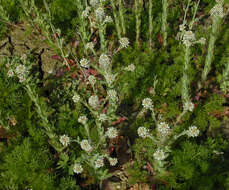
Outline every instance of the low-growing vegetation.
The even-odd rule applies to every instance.
[[[224,190],[229,189],[229,34],[229,24],[228,20],[229,0],[132,0],[0,0],[0,172],[0,190],[7,190],[116,190],[149,190],[193,190]]]

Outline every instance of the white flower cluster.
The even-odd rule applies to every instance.
[[[162,122],[158,124],[158,128],[157,129],[159,133],[163,136],[168,135],[170,133],[170,129],[169,125],[165,122]]]
[[[186,26],[184,23],[180,25],[179,26],[179,30],[182,32],[185,30]]]
[[[133,72],[135,69],[135,65],[133,64],[132,64],[128,65],[128,66],[124,68],[124,70]]]
[[[72,97],[73,102],[75,103],[79,102],[80,98],[81,97],[77,94],[73,94],[75,95]]]
[[[108,96],[111,101],[116,102],[118,101],[118,97],[117,92],[113,89],[109,90],[108,89],[107,94]]]
[[[95,168],[100,168],[104,166],[104,158],[102,157],[98,158],[94,163],[95,164]]]
[[[88,140],[82,140],[80,143],[81,148],[87,152],[93,151],[91,150],[93,149]]]
[[[106,16],[104,20],[104,23],[109,23],[113,22],[113,20],[111,16]]]
[[[67,135],[63,135],[60,137],[60,141],[63,146],[67,147],[70,143],[70,139]]]
[[[206,42],[206,38],[202,37],[201,37],[198,42],[202,45],[204,45]]]
[[[153,104],[151,99],[149,98],[145,98],[144,100],[143,98],[142,105],[145,109],[153,109]]]
[[[9,71],[8,69],[7,76],[9,77],[13,77],[14,76],[14,72],[11,68]]]
[[[109,73],[105,73],[104,75],[106,82],[110,85],[112,85],[114,83],[116,76],[116,75]]]
[[[115,166],[118,162],[117,158],[108,158],[109,162],[111,166]]]
[[[93,7],[97,6],[99,2],[98,0],[90,0],[90,5]]]
[[[224,16],[223,4],[222,1],[217,1],[217,3],[210,11],[210,15],[213,17],[218,17],[223,18]]]
[[[158,149],[158,151],[157,149],[153,155],[154,159],[159,160],[160,161],[165,159],[166,157],[165,152],[162,150]]]
[[[88,78],[89,82],[90,82],[90,84],[94,86],[96,82],[96,78],[92,75],[91,74]]]
[[[20,81],[21,83],[25,81],[26,80],[26,76],[28,73],[28,71],[25,65],[20,64],[16,67],[15,72],[16,74],[19,79],[19,83]],[[14,71],[11,69],[10,69],[7,74],[9,78],[10,77],[13,77],[14,75]]]
[[[189,127],[189,128],[186,132],[186,134],[190,137],[197,137],[199,135],[200,131],[196,126],[193,126]]]
[[[73,169],[74,173],[79,174],[83,172],[83,168],[81,164],[75,163],[73,167]]]
[[[98,120],[102,122],[106,121],[108,119],[106,114],[100,114]]]
[[[100,104],[99,99],[97,95],[94,95],[90,96],[90,97],[88,101],[89,105],[94,109],[97,109],[99,105]]]
[[[80,60],[80,65],[85,68],[89,68],[89,61],[86,59],[84,58]]]
[[[121,49],[122,48],[127,48],[129,45],[129,39],[125,37],[121,38],[119,41]]]
[[[137,131],[139,136],[143,138],[145,138],[149,136],[149,130],[147,128],[143,127],[139,127]]]
[[[109,57],[105,54],[101,54],[99,59],[99,63],[100,67],[104,70],[106,70],[110,69],[110,65],[111,65]]]
[[[87,123],[88,119],[84,114],[82,117],[81,115],[78,119],[78,122],[84,125]]]
[[[88,42],[85,47],[87,49],[94,49],[94,43],[92,42]]]
[[[195,35],[192,31],[184,31],[184,34],[182,40],[184,45],[189,46],[191,46],[194,41],[196,40]]]
[[[106,133],[107,136],[112,139],[116,138],[118,136],[118,132],[116,128],[112,127],[108,128],[108,129]]]
[[[91,9],[91,7],[86,7],[86,8],[82,13],[82,17],[86,18],[87,17],[89,16],[89,13]]]
[[[104,8],[100,7],[95,10],[96,19],[101,22],[104,18],[105,16]]]
[[[183,107],[183,109],[186,111],[190,111],[191,113],[194,109],[194,104],[192,102],[188,101],[187,103],[186,101]]]
[[[25,74],[27,71],[26,67],[23,65],[21,64],[17,66],[15,70],[16,74],[21,75]]]

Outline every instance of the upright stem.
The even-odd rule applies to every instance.
[[[152,15],[152,5],[153,7],[152,3],[153,5],[152,0],[149,0],[149,48],[152,49],[152,34],[153,30]]]
[[[124,10],[122,2],[122,0],[120,0],[118,1],[119,5],[119,13],[121,21],[122,31],[122,33],[125,37],[126,33],[126,30],[124,16]]]
[[[142,0],[135,0],[135,6],[136,22],[136,41],[138,47],[139,45],[140,32],[141,20],[141,10]]]
[[[121,39],[121,32],[120,23],[117,13],[115,4],[114,0],[109,1],[111,2],[111,3],[113,14],[115,21],[116,28],[117,32],[118,38]]]
[[[214,49],[216,38],[218,27],[220,22],[220,18],[218,16],[214,16],[213,19],[213,23],[211,32],[210,37],[208,48],[208,50],[207,57],[206,57],[204,69],[202,75],[202,79],[201,83],[203,83],[206,79],[209,72],[211,68],[211,64],[214,56]],[[201,84],[199,84],[199,88],[201,88]]]
[[[185,60],[184,65],[183,77],[182,84],[182,95],[183,103],[187,102],[188,100],[189,102],[189,92],[188,88],[189,84],[188,77],[188,70],[190,59],[190,48],[189,46],[185,46],[185,53],[184,62]]]
[[[192,20],[189,26],[189,30],[191,30],[195,21],[195,18],[196,14],[200,1],[201,0],[198,0],[198,2],[195,6],[194,14],[193,15]]]
[[[186,18],[189,7],[191,0],[188,0],[188,3],[186,8],[185,11],[183,22],[183,24],[186,24],[187,23]]]
[[[103,25],[99,27],[99,35],[100,39],[101,51],[104,53],[106,51],[106,47],[105,34],[104,35],[105,31],[105,26]]]
[[[220,85],[220,87],[224,93],[226,93],[228,89],[229,85],[229,80],[228,82],[229,78],[229,58],[228,60],[225,67],[222,78],[221,82],[222,81]]]
[[[162,6],[163,10],[162,15],[162,29],[163,43],[163,47],[166,47],[167,43],[167,15],[168,1],[166,0],[162,0]]]
[[[34,103],[37,109],[37,112],[40,117],[41,118],[44,125],[44,127],[47,131],[51,130],[48,128],[49,123],[48,119],[46,115],[41,108],[38,102],[38,99],[33,92],[29,84],[27,84],[26,87],[27,92],[30,98]]]

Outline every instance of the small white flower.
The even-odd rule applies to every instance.
[[[92,150],[92,146],[90,145],[88,140],[82,140],[80,144],[81,148],[87,152],[93,151]]]
[[[89,81],[91,85],[95,85],[96,81],[96,78],[92,75],[91,74],[88,78]]]
[[[85,115],[84,116],[80,116],[78,119],[78,122],[84,125],[87,123],[88,119]]]
[[[144,100],[143,98],[142,105],[145,109],[153,109],[153,107],[152,100],[149,98],[145,98]]]
[[[133,72],[135,69],[135,65],[133,64],[132,64],[128,65],[128,66],[124,68],[124,70]]]
[[[27,56],[28,55],[24,54],[19,58],[23,61],[26,61]]]
[[[70,139],[67,135],[63,135],[60,137],[60,141],[63,146],[67,147],[70,143]]]
[[[109,73],[105,73],[104,75],[106,82],[110,85],[112,85],[114,83],[116,76],[116,75]]]
[[[18,77],[19,79],[20,84],[21,83],[25,81],[26,79],[24,75],[19,75]]]
[[[125,37],[124,37],[119,40],[119,41],[121,48],[127,48],[129,45],[129,39]]]
[[[156,150],[156,151],[153,155],[155,159],[160,161],[165,159],[166,157],[166,156],[163,150]]]
[[[169,125],[165,122],[162,122],[158,124],[158,129],[157,127],[158,132],[162,135],[168,135],[170,133],[170,129]]]
[[[86,9],[82,12],[82,16],[85,18],[88,17],[89,13],[91,8],[90,7],[86,7]]]
[[[213,17],[218,17],[223,18],[224,16],[223,8],[222,3],[217,3],[210,11],[210,15]]]
[[[106,114],[100,114],[98,120],[102,122],[106,121],[108,119]]]
[[[72,97],[73,102],[75,103],[79,102],[80,98],[81,97],[77,94],[73,94],[75,95]]]
[[[139,127],[137,131],[139,136],[143,138],[149,137],[148,136],[149,134],[149,130],[147,128],[143,127]]]
[[[185,30],[186,26],[185,24],[181,24],[180,26],[179,24],[179,30],[182,32]]]
[[[95,168],[100,168],[104,166],[104,159],[105,158],[101,157],[97,159],[94,164],[95,164]]]
[[[93,49],[94,47],[94,43],[93,42],[89,42],[87,43],[85,48],[88,49]]]
[[[89,105],[94,109],[96,109],[99,105],[100,104],[99,99],[97,95],[94,95],[90,96],[90,97],[88,101]]]
[[[113,88],[112,90],[108,90],[107,93],[107,94],[109,98],[110,99],[114,102],[117,102],[118,101],[118,97],[117,93]]]
[[[97,4],[100,2],[97,0],[90,0],[90,5],[94,7],[98,5]]]
[[[14,75],[14,73],[12,69],[10,69],[7,73],[8,78],[9,77],[13,77]]]
[[[102,21],[105,16],[105,13],[103,8],[101,7],[100,7],[96,9],[95,12],[96,18],[98,21]]]
[[[89,61],[86,59],[84,58],[80,60],[80,65],[85,68],[89,68]]]
[[[192,31],[184,31],[183,39],[182,40],[184,45],[189,46],[191,46],[194,41],[196,40],[195,35]]]
[[[216,0],[216,3],[223,3],[223,0]]]
[[[194,109],[194,104],[191,102],[185,102],[184,106],[184,110],[192,112]]]
[[[109,23],[113,22],[113,20],[111,16],[106,16],[104,20],[104,23]]]
[[[195,41],[195,34],[191,31],[185,31],[183,38],[183,40]]]
[[[75,163],[73,167],[73,169],[74,173],[79,174],[83,172],[83,166],[82,168],[81,164]]]
[[[26,71],[27,71],[25,66],[21,64],[17,66],[15,71],[18,75],[22,75],[26,73]]]
[[[186,133],[189,137],[197,137],[199,135],[200,131],[196,126],[193,126],[189,127],[189,128]]]
[[[118,162],[117,158],[111,158],[107,159],[109,160],[111,166],[115,166]]]
[[[118,132],[116,128],[112,127],[108,128],[108,129],[106,133],[107,136],[112,139],[117,137],[118,136]]]
[[[99,60],[99,64],[102,69],[106,70],[110,68],[110,63],[111,65],[109,57],[105,54],[101,54]]]
[[[204,45],[206,42],[206,38],[203,37],[199,39],[199,43],[202,45]]]

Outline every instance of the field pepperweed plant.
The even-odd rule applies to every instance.
[[[200,190],[229,190],[229,34],[229,24],[228,20],[229,0],[145,0],[38,0],[0,0],[0,86],[2,90],[0,98],[0,190],[77,190],[81,189],[90,190],[98,189],[105,190],[136,190],[141,189],[164,190],[168,189],[179,190],[195,189]]]

